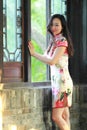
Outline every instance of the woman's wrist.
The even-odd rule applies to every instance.
[[[35,55],[35,52],[30,52],[30,55],[33,56]]]
[[[31,55],[31,56],[35,57],[35,53],[37,52],[33,52]]]

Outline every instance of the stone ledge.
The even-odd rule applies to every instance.
[[[27,88],[31,89],[36,88],[34,89],[39,88],[47,88],[51,87],[51,82],[36,82],[32,83],[26,82],[21,82],[15,83],[17,82],[13,82],[11,83],[0,83],[0,90],[7,89],[12,88],[10,89],[16,88],[14,89],[23,88]]]

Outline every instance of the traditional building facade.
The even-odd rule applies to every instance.
[[[16,33],[16,41],[17,45],[16,47],[16,51],[13,53],[7,48],[9,43],[8,42],[6,32],[7,34],[8,29],[6,28],[7,20],[6,20],[8,13],[7,7],[5,1],[6,0],[0,1],[0,130],[57,130],[58,128],[52,120],[51,115],[52,114],[51,107],[51,88],[50,81],[34,83],[31,82],[31,58],[29,54],[27,46],[27,41],[32,38],[31,37],[31,6],[32,0],[20,0],[20,2],[16,7],[15,5],[16,11],[16,23],[14,29],[17,28]],[[67,19],[68,25],[72,36],[74,47],[75,52],[73,58],[70,58],[70,62],[69,69],[74,83],[73,104],[71,109],[70,107],[71,117],[71,128],[75,130],[81,130],[79,129],[87,130],[87,97],[86,99],[87,93],[87,36],[86,38],[87,30],[87,1],[85,0],[69,0],[71,1],[65,0],[61,0],[61,4],[65,4],[66,8],[65,15]],[[52,13],[52,9],[53,2],[52,0],[48,0],[47,2],[46,0],[46,21],[47,23]],[[47,66],[47,79],[49,79],[49,69]],[[19,47],[17,41],[17,37],[21,43],[21,47]],[[46,38],[48,42],[49,37],[47,36]],[[19,54],[21,55],[22,58],[19,58]],[[22,28],[18,31],[19,27],[21,27]],[[17,0],[16,1],[18,4]],[[9,1],[8,4],[9,6]]]

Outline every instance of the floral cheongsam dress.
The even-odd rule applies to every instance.
[[[54,46],[52,45],[48,54],[49,55],[47,56],[51,58],[57,47],[66,47],[66,49],[63,55],[59,58],[58,63],[54,64],[55,65],[50,65],[51,73],[51,77],[52,93],[52,107],[55,108],[70,107],[72,104],[72,97],[73,87],[73,83],[71,77],[69,73],[68,66],[68,57],[69,57],[67,49],[68,45],[68,43],[65,37],[61,34],[57,35],[50,41],[54,43]]]

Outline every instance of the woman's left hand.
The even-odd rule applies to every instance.
[[[33,56],[35,52],[34,46],[33,45],[31,41],[28,42],[28,47],[31,55]]]

